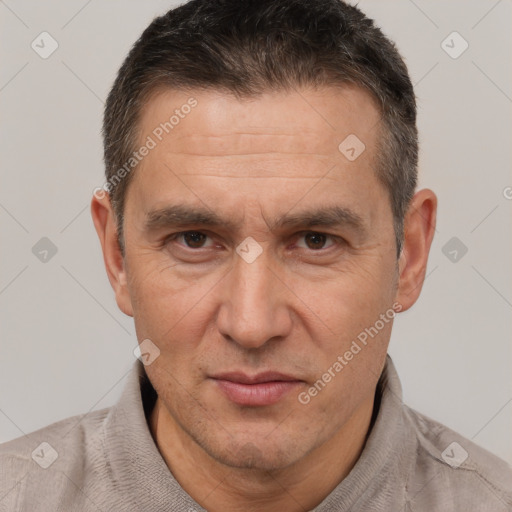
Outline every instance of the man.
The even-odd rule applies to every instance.
[[[104,122],[106,184],[96,191],[90,207],[119,309],[134,319],[141,354],[117,406],[60,422],[1,447],[1,510],[238,511],[504,511],[512,509],[512,470],[502,461],[447,428],[402,404],[400,383],[387,349],[395,313],[409,309],[420,295],[436,220],[436,196],[430,189],[416,191],[418,149],[414,92],[405,66],[395,48],[360,10],[336,0],[194,0],[153,21],[136,43],[121,68],[107,101]]]

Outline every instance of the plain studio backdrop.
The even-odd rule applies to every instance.
[[[170,1],[84,0],[63,1],[0,0],[1,38],[0,102],[1,114],[1,164],[0,213],[2,241],[0,287],[1,328],[0,387],[0,443],[61,419],[112,405],[118,399],[134,359],[135,338],[133,321],[118,310],[103,264],[100,247],[88,209],[93,189],[103,184],[101,125],[104,102],[119,67],[129,49],[152,18],[178,4]],[[511,165],[512,50],[511,1],[361,0],[359,5],[396,43],[409,68],[418,99],[420,142],[420,186],[433,188],[439,198],[438,223],[422,295],[413,309],[397,316],[389,350],[402,381],[405,402],[512,463],[512,340],[511,231],[512,186]]]

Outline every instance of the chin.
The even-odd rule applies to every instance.
[[[217,445],[211,446],[202,446],[205,451],[213,458],[221,463],[234,468],[243,469],[252,469],[266,471],[272,471],[281,470],[292,464],[304,456],[306,454],[297,450],[297,443],[285,442],[285,446],[276,446],[276,443],[264,438],[260,440],[240,440],[234,443],[231,437],[227,443],[222,446]]]

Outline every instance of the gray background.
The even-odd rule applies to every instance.
[[[100,133],[103,102],[126,52],[152,18],[176,4],[170,1],[80,0],[62,2],[0,0],[1,32],[0,106],[1,112],[1,164],[0,213],[2,244],[0,267],[1,348],[0,367],[0,443],[29,432],[65,417],[109,406],[118,398],[134,358],[135,337],[132,321],[117,309],[88,209],[92,190],[103,183],[102,150]],[[422,296],[413,309],[397,316],[390,349],[402,381],[406,403],[440,421],[512,463],[511,248],[511,191],[511,96],[512,7],[510,1],[399,1],[363,0],[358,3],[395,42],[406,59],[418,95],[421,142],[421,185],[434,189],[439,199],[438,225]],[[442,41],[455,30],[470,44],[467,50],[455,60],[443,50]],[[42,31],[49,32],[60,47],[45,60],[30,47]],[[44,236],[57,246],[57,253],[42,263],[31,249]],[[457,246],[446,245],[454,236],[469,249],[464,256]],[[447,39],[452,53],[461,49],[461,39]]]

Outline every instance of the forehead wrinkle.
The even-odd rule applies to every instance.
[[[200,156],[258,155],[265,154],[299,155],[326,156],[336,154],[338,143],[336,136],[323,130],[305,132],[299,130],[295,133],[274,133],[272,127],[262,126],[260,133],[245,133],[237,131],[220,133],[210,132],[203,134],[196,133],[182,134],[172,134],[166,141],[169,151],[177,155],[182,154]]]
[[[238,174],[234,175],[230,174],[216,175],[218,174],[194,173],[176,173],[177,176],[195,176],[219,178],[227,178],[246,179],[251,178],[260,179],[293,179],[298,180],[302,179],[317,180],[320,178],[317,175],[311,176],[283,176],[261,175],[242,175]]]
[[[335,153],[331,154],[313,153],[286,154],[275,152],[271,152],[280,157],[260,158],[253,158],[264,153],[256,153],[248,155],[199,155],[188,153],[170,151],[162,156],[161,163],[169,169],[167,162],[172,162],[172,174],[185,177],[191,176],[195,177],[228,178],[265,178],[294,179],[319,179],[330,173],[327,171],[340,163],[341,155]],[[141,162],[140,166],[157,168],[160,164],[152,161],[158,159],[159,155],[155,154],[153,159]]]
[[[293,156],[298,155],[309,155],[317,157],[328,158],[332,158],[336,154],[334,150],[331,154],[301,151],[285,151],[281,150],[277,151],[269,150],[262,151],[244,152],[232,152],[228,153],[224,152],[220,153],[201,153],[186,151],[175,151],[175,150],[169,153],[175,155],[187,155],[197,157],[199,158],[204,157],[216,157],[243,156],[264,155],[266,154],[271,155],[275,154],[280,155],[289,155]]]

